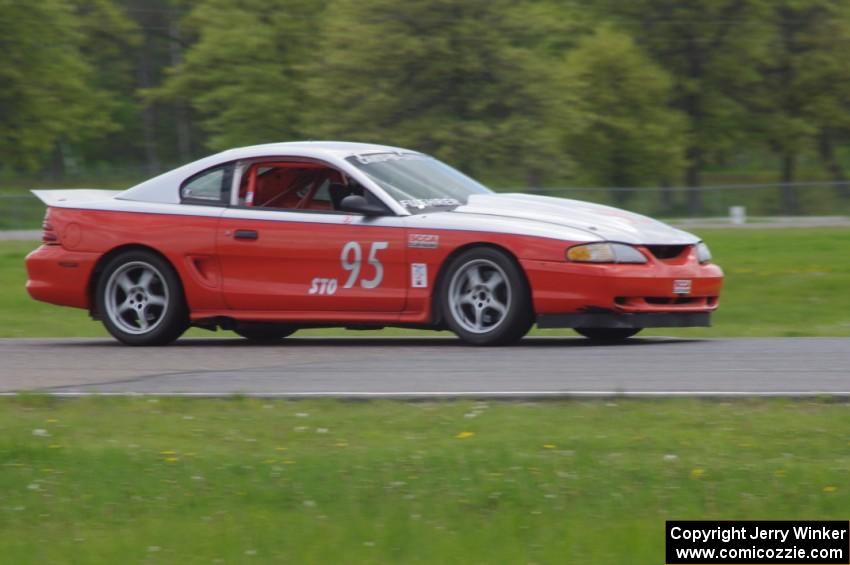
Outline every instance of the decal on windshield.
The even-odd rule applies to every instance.
[[[452,198],[432,198],[430,199],[411,199],[399,200],[400,204],[406,208],[414,208],[423,209],[428,207],[451,206],[458,206],[462,203],[456,199]]]
[[[423,156],[411,153],[383,153],[360,155],[355,156],[360,163],[365,165],[368,164],[385,162],[390,161],[416,159],[421,159]]]

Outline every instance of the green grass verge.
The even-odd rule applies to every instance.
[[[720,307],[714,318],[714,327],[706,329],[665,329],[646,332],[650,335],[707,336],[850,336],[850,260],[850,229],[836,228],[791,229],[703,230],[699,233],[710,245],[717,261],[724,269],[727,276]],[[107,335],[98,323],[91,322],[83,311],[43,304],[30,300],[24,289],[26,277],[23,265],[24,255],[37,244],[27,242],[0,242],[0,311],[5,322],[0,329],[1,337],[64,336],[99,336]],[[341,329],[304,331],[298,334],[331,335],[352,334]],[[388,329],[376,334],[385,335],[435,334],[431,333]],[[562,335],[571,331],[534,330],[536,335]],[[377,332],[353,332],[354,335],[375,335]],[[195,329],[191,335],[212,335]]]
[[[0,399],[0,553],[6,563],[482,563],[662,563],[665,519],[846,519],[850,501],[850,412],[847,405],[810,401],[653,401],[506,403],[459,402],[423,403],[247,400],[113,399],[58,400],[41,397]]]

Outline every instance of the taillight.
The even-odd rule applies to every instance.
[[[42,226],[43,231],[42,238],[42,242],[47,245],[59,245],[59,238],[49,220],[50,214],[50,210],[48,207]]]

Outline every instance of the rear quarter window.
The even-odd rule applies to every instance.
[[[194,175],[183,182],[180,188],[180,202],[194,204],[228,205],[229,200],[230,188],[232,180],[233,164],[227,164],[208,169]]]

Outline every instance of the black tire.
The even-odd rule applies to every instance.
[[[299,328],[283,324],[267,323],[258,322],[256,323],[240,323],[233,331],[242,337],[256,343],[272,343],[277,342],[294,333]]]
[[[465,342],[476,345],[503,345],[516,342],[526,335],[535,320],[527,282],[523,273],[512,257],[501,251],[490,247],[477,247],[461,253],[448,264],[438,294],[442,316],[449,328]],[[478,274],[473,278],[472,270]]]
[[[612,343],[624,341],[640,332],[642,328],[574,328],[577,333],[593,341],[608,343]]]
[[[164,345],[172,342],[182,335],[189,326],[188,313],[181,283],[177,274],[171,265],[157,254],[144,250],[132,250],[121,253],[109,260],[98,280],[95,297],[97,310],[104,325],[111,335],[123,343],[138,346]]]

